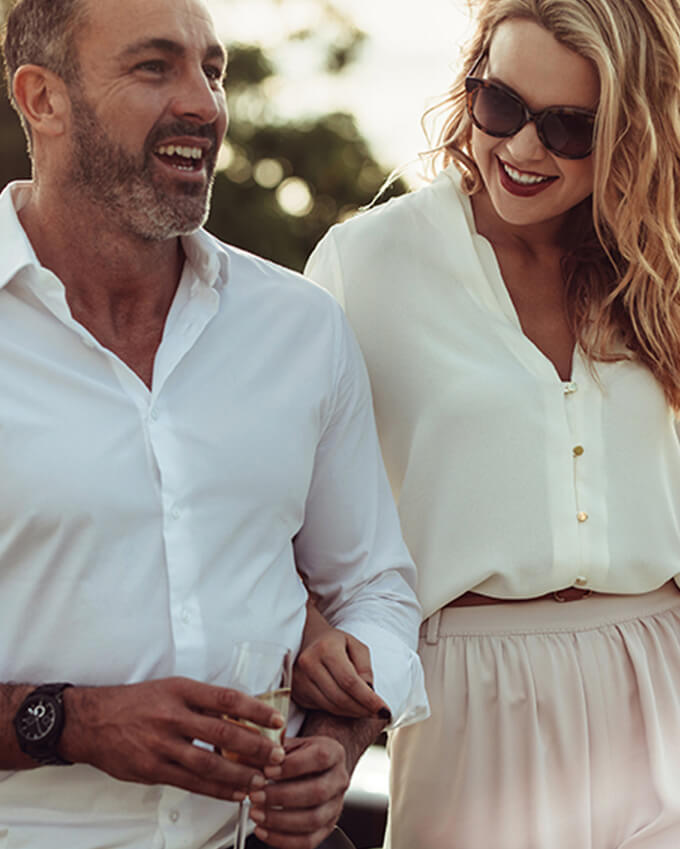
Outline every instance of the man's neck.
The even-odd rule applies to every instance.
[[[154,355],[161,339],[164,325],[182,273],[184,255],[179,238],[153,242],[115,230],[102,209],[86,210],[48,202],[35,192],[19,213],[20,220],[40,262],[60,279],[65,288],[67,301],[74,318],[91,332],[100,342],[118,355],[150,385]]]

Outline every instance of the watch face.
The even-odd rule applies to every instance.
[[[56,710],[53,702],[39,698],[36,701],[27,705],[18,720],[18,731],[26,740],[34,742],[42,740],[49,735],[55,726],[56,718]]]

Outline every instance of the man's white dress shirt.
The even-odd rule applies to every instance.
[[[203,231],[183,240],[187,261],[155,361],[151,392],[133,371],[72,318],[61,282],[39,263],[15,213],[28,200],[28,184],[13,184],[0,195],[0,672],[0,681],[68,681],[82,685],[117,685],[178,674],[210,682],[223,666],[233,641],[251,637],[299,648],[307,594],[295,566],[324,601],[331,621],[370,645],[377,691],[402,725],[427,713],[420,666],[414,650],[421,613],[413,593],[414,569],[403,542],[377,445],[368,382],[358,348],[338,306],[328,294],[292,272],[222,244]],[[224,845],[231,835],[236,806],[173,789],[119,782],[87,765],[0,772],[0,849],[59,847],[66,849],[191,849]]]
[[[398,505],[404,535],[418,570],[418,594],[426,617],[470,588],[500,598],[530,597],[573,585],[608,593],[633,594],[653,590],[680,573],[680,447],[673,414],[650,370],[631,360],[591,365],[576,349],[570,381],[562,381],[550,360],[524,334],[489,241],[476,232],[470,199],[460,191],[458,171],[451,165],[430,185],[332,228],[311,257],[305,273],[332,291],[343,305],[360,344],[369,371],[383,456]]]

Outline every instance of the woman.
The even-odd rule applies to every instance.
[[[332,229],[316,249],[306,272],[341,300],[359,339],[370,372],[382,447],[406,538],[419,570],[419,594],[425,613],[420,645],[433,717],[391,734],[391,803],[387,845],[393,849],[673,849],[680,847],[680,594],[673,579],[680,573],[680,450],[674,419],[680,396],[680,3],[669,0],[483,0],[461,75],[436,113],[444,123],[430,158],[437,175],[431,184]]]

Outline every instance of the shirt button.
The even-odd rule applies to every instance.
[[[563,383],[563,390],[565,395],[573,394],[577,391],[578,387],[577,383],[572,381]]]
[[[150,416],[153,421],[157,421],[159,419],[160,415],[159,410],[155,407],[151,409]]]
[[[588,580],[586,577],[582,576],[577,576],[574,581],[574,586],[578,587],[582,587],[588,584]]]
[[[190,620],[190,615],[189,611],[185,608],[184,608],[181,613],[181,620],[184,624],[188,624]]]
[[[579,457],[583,455],[584,453],[584,447],[580,445],[578,445],[573,448],[573,454],[575,457]]]
[[[580,511],[577,515],[577,520],[581,523],[585,523],[588,519],[589,518],[588,513],[584,512],[585,511]]]
[[[169,818],[174,824],[178,821],[180,817],[180,813],[176,810],[172,810],[169,814]]]
[[[171,516],[174,520],[178,520],[181,516],[181,512],[178,507],[174,507],[171,512]]]

